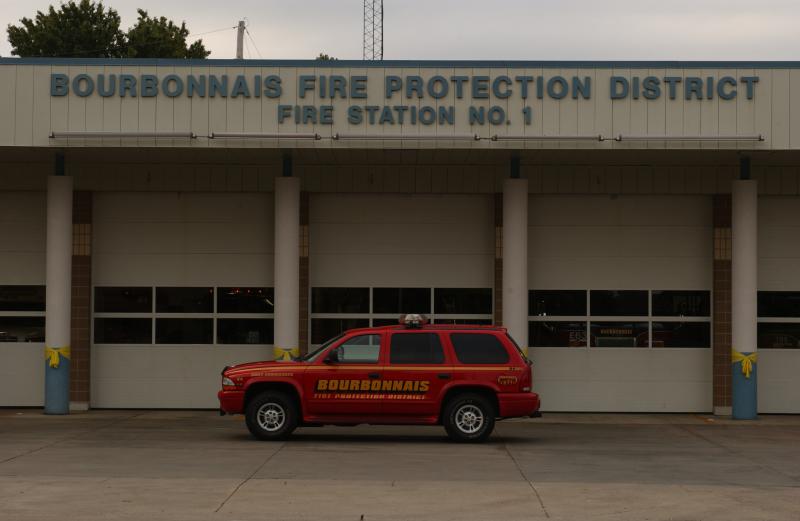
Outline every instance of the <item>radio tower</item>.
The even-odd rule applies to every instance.
[[[364,0],[363,5],[363,43],[362,48],[363,60],[383,60],[383,0]]]

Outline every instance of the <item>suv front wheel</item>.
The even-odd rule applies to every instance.
[[[287,394],[277,391],[267,391],[260,394],[248,402],[245,413],[247,427],[256,438],[263,440],[275,440],[282,439],[290,435],[298,425],[298,408],[295,400]]]
[[[443,423],[448,436],[456,442],[483,442],[490,436],[494,428],[495,420],[495,413],[494,408],[487,398],[479,394],[471,393],[465,393],[448,400],[443,412]]]

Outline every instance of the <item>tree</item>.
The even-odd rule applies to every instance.
[[[187,46],[188,30],[184,21],[179,26],[164,17],[150,17],[146,11],[139,9],[137,23],[126,32],[120,31],[120,18],[116,10],[104,6],[101,0],[69,0],[56,9],[51,5],[46,13],[38,11],[34,20],[23,18],[19,26],[9,25],[7,31],[13,55],[24,57],[94,57],[179,58],[205,58],[211,53],[205,49],[201,39]]]
[[[187,39],[189,32],[184,21],[179,26],[164,17],[150,17],[146,11],[138,9],[138,19],[136,24],[127,31],[127,56],[139,58],[205,58],[211,53],[205,49],[202,40],[195,41],[187,47]]]
[[[19,26],[9,25],[7,29],[9,43],[12,47],[12,54],[23,57],[37,56],[42,57],[73,56],[86,57],[122,57],[125,40],[124,34],[120,30],[120,17],[115,9],[106,9],[101,2],[95,3],[89,0],[82,0],[78,3],[71,0],[57,10],[51,5],[46,13],[38,10],[34,20],[22,18]]]
[[[337,58],[327,55],[329,54],[324,53],[320,53],[318,57],[314,58],[319,61],[334,61],[338,60]]]

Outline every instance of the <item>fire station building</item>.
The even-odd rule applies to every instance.
[[[294,356],[349,328],[395,323],[401,313],[424,313],[435,323],[503,324],[534,362],[534,385],[547,411],[695,412],[751,417],[757,412],[800,414],[800,62],[509,62],[4,59],[0,59],[0,406],[42,406],[52,414],[87,408],[215,408],[221,367],[241,362]]]

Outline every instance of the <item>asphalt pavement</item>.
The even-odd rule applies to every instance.
[[[38,410],[0,409],[0,521],[236,520],[532,520],[800,520],[800,416],[764,416],[754,422],[739,422],[700,415],[649,415],[549,414],[543,419],[500,422],[488,443],[477,445],[453,444],[439,427],[390,427],[378,426],[303,428],[286,442],[259,442],[249,437],[241,417],[220,417],[211,411],[94,411],[62,417],[45,416]]]

